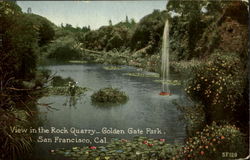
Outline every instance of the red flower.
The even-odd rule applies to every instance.
[[[88,147],[91,149],[97,149],[95,148],[97,147],[93,146]]]
[[[149,143],[148,146],[151,147],[154,145]]]
[[[143,144],[148,144],[148,141],[144,140],[146,141],[143,141]]]
[[[161,142],[165,142],[165,139],[160,139]]]
[[[201,151],[200,154],[203,155],[204,155],[204,151]]]

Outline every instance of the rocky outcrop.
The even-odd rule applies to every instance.
[[[218,28],[220,35],[220,42],[218,48],[224,51],[229,52],[236,52],[242,54],[247,51],[248,35],[248,12],[247,5],[245,2],[239,1],[235,1],[226,7],[222,16],[218,23]]]
[[[247,55],[248,33],[248,12],[247,3],[242,1],[235,1],[225,6],[225,7],[220,15],[217,19],[214,19],[212,23],[205,29],[202,37],[199,41],[196,46],[196,52],[199,53],[201,59],[202,58],[206,57],[211,54],[216,50],[223,52],[232,52],[237,53],[244,57]],[[205,19],[208,17],[204,17]]]

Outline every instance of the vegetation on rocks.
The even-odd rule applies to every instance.
[[[103,88],[96,92],[91,96],[91,99],[93,103],[102,104],[108,103],[113,104],[118,104],[125,103],[128,99],[127,95],[123,92],[118,90],[119,89],[113,88]]]

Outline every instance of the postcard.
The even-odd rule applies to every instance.
[[[1,50],[0,67],[0,114],[1,119],[0,142],[1,160],[236,160],[249,159],[249,114],[248,35],[249,5],[248,1],[181,0],[155,1],[126,1],[0,1],[0,46]]]

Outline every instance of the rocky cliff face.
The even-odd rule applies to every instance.
[[[246,51],[247,47],[248,37],[248,26],[240,23],[236,20],[231,17],[227,17],[220,26],[218,26],[220,41],[218,48],[223,51],[228,52],[236,52],[242,54]]]
[[[200,51],[204,54],[200,54],[200,57],[205,57],[211,54],[214,50],[218,50],[222,52],[231,52],[238,53],[243,57],[247,56],[248,32],[248,8],[247,3],[241,1],[237,1],[235,2],[231,2],[230,4],[226,5],[222,12],[219,16],[217,20],[208,27],[205,30],[203,36],[200,40],[197,46],[197,50],[195,51]]]
[[[247,54],[248,34],[248,6],[247,2],[239,1],[235,1],[229,2],[230,1],[225,1],[221,2],[214,2],[210,7],[204,3],[200,3],[199,7],[195,13],[193,10],[188,9],[184,10],[180,6],[182,15],[171,19],[171,42],[171,53],[176,56],[178,60],[186,59],[199,58],[203,59],[208,57],[216,51],[223,53],[233,52],[241,55],[242,58],[246,58]],[[208,12],[202,12],[198,10],[203,7],[208,7]],[[193,5],[189,3],[183,3],[187,8]],[[171,8],[166,8],[169,9],[171,12]]]
[[[233,2],[225,9],[221,19],[220,20],[218,24],[218,28],[220,33],[220,42],[219,49],[222,49],[223,51],[230,52],[236,52],[242,54],[247,51],[248,35],[248,13],[247,4],[239,1],[240,2]]]

